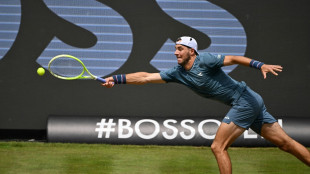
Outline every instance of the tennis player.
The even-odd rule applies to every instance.
[[[135,73],[115,75],[111,77],[106,78],[107,82],[101,85],[110,88],[117,84],[135,84],[158,83],[163,83],[176,82],[187,86],[201,96],[219,101],[231,107],[217,131],[216,136],[211,146],[219,167],[220,173],[225,174],[232,173],[232,167],[230,158],[227,149],[246,129],[250,128],[277,146],[282,150],[291,153],[307,165],[310,166],[310,153],[305,147],[288,136],[280,126],[272,115],[268,113],[264,104],[262,97],[247,86],[245,82],[239,82],[233,79],[222,70],[220,67],[237,64],[252,67],[261,71],[265,80],[267,73],[271,73],[277,76],[282,70],[282,66],[265,64],[259,61],[241,56],[233,56],[215,55],[208,53],[198,53],[196,40],[193,37],[183,36],[176,41],[175,48],[175,55],[177,59],[178,65],[174,68],[156,73],[139,72]]]

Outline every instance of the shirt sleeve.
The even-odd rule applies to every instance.
[[[204,57],[203,55],[202,57],[203,61],[205,64],[207,66],[212,69],[215,68],[221,68],[223,66],[224,62],[224,60],[225,56],[220,54],[215,54],[205,53]]]
[[[176,67],[166,70],[160,72],[160,75],[162,79],[163,80],[167,82],[175,82],[175,78],[176,80],[174,73],[175,75],[176,69]]]

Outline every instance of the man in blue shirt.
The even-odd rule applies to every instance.
[[[117,75],[106,78],[107,82],[102,85],[109,88],[117,84],[131,84],[162,83],[175,82],[185,85],[202,97],[213,99],[221,102],[232,107],[224,118],[217,132],[211,148],[217,160],[220,172],[225,174],[232,172],[231,162],[227,150],[232,143],[247,129],[250,128],[268,140],[276,145],[281,149],[292,154],[309,166],[310,166],[310,152],[304,146],[290,138],[279,125],[274,117],[267,112],[263,100],[260,95],[253,91],[243,82],[239,82],[233,79],[222,70],[221,67],[236,64],[252,67],[261,70],[264,79],[269,72],[275,75],[282,71],[282,67],[278,65],[270,65],[251,59],[241,56],[235,56],[213,55],[209,53],[198,53],[197,44],[195,38],[184,36],[178,39],[175,46],[176,50],[174,54],[177,58],[178,66],[168,70],[157,73],[138,72],[136,73]]]

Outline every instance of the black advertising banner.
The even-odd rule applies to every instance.
[[[187,118],[181,117],[127,117],[93,116],[50,116],[48,120],[47,129],[47,137],[49,142],[82,143],[94,143],[117,144],[153,145],[182,145],[205,146],[210,146],[215,136],[217,130],[221,122],[222,118],[218,117],[213,118],[199,117],[191,117]],[[277,119],[278,121],[285,131],[294,139],[306,146],[310,146],[310,131],[309,127],[310,123],[310,119],[302,118],[282,117]],[[273,146],[272,144],[251,130],[251,129],[244,132],[244,134],[239,137],[232,146],[262,147],[267,146]]]

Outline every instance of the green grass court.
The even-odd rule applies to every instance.
[[[200,174],[204,173],[211,174],[219,173],[216,161],[209,147],[177,146],[146,146],[124,145],[83,144],[69,144],[53,143],[31,142],[0,142],[0,173],[3,174],[39,174],[86,173],[93,174],[97,173],[110,174]],[[238,174],[256,174],[260,173],[267,174],[310,174],[310,168],[299,161],[289,154],[283,152],[276,148],[230,148],[229,152],[233,163],[233,173]]]

